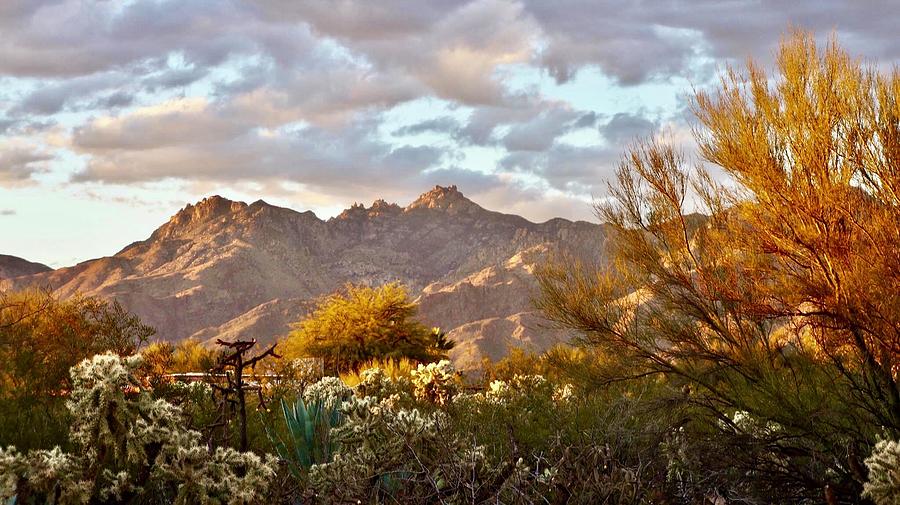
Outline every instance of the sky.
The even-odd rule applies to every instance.
[[[541,221],[554,217],[593,220],[591,203],[606,197],[608,183],[626,145],[655,132],[690,147],[692,90],[714,86],[719,71],[752,58],[770,68],[778,43],[792,27],[809,30],[822,42],[833,34],[849,52],[888,69],[900,58],[900,5],[895,1],[668,0],[664,1],[562,0],[1,0],[0,5],[0,251],[58,267],[113,254],[131,242],[144,239],[184,205],[214,194],[245,201],[260,200],[329,218],[352,204],[382,198],[404,205],[435,185],[454,185],[484,207]]]

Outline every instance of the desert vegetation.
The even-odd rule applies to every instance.
[[[276,346],[252,351],[236,345],[216,351],[194,342],[147,344],[154,331],[117,305],[86,297],[63,302],[44,292],[0,293],[0,498],[17,504],[158,503],[673,503],[859,503],[892,504],[900,501],[900,362],[900,73],[877,71],[846,54],[835,41],[819,48],[808,34],[795,33],[782,44],[774,74],[753,65],[725,72],[717,91],[698,91],[694,103],[699,159],[693,164],[663,138],[648,138],[628,148],[610,189],[613,197],[597,205],[597,214],[610,225],[613,260],[603,269],[573,256],[557,255],[537,272],[541,293],[535,302],[549,320],[580,335],[574,343],[539,355],[518,350],[496,363],[485,362],[482,377],[462,376],[447,358],[453,344],[441,331],[416,322],[416,308],[402,285],[350,286],[325,299]],[[203,382],[182,382],[177,372],[212,370]],[[236,380],[234,362],[250,364]],[[729,182],[711,175],[711,170],[726,172]]]

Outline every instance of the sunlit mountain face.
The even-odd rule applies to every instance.
[[[213,193],[249,202],[261,198],[282,206],[332,217],[356,200],[411,201],[425,186],[457,184],[484,206],[539,221],[555,217],[592,220],[591,203],[606,197],[607,183],[625,144],[653,132],[661,132],[692,153],[688,117],[690,91],[713,85],[715,69],[752,57],[770,66],[779,38],[792,24],[812,31],[820,39],[834,33],[850,51],[889,66],[899,56],[892,2],[676,2],[624,5],[618,2],[443,1],[321,2],[172,0],[123,2],[84,2],[77,0],[6,0],[0,12],[0,251],[59,267],[97,256],[143,238],[184,203]]]

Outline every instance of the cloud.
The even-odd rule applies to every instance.
[[[616,113],[610,120],[600,126],[599,130],[609,144],[617,146],[624,146],[640,138],[643,138],[648,136],[658,129],[657,123],[640,115],[631,113]]]
[[[17,212],[13,209],[0,209],[0,216],[13,216],[17,214]]]
[[[753,56],[768,64],[781,36],[790,24],[813,30],[821,38],[834,30],[849,50],[887,65],[900,58],[900,38],[895,37],[896,6],[887,0],[862,3],[831,0],[816,2],[681,0],[648,4],[600,0],[380,0],[297,1],[291,0],[159,0],[139,2],[84,2],[80,0],[7,0],[0,3],[0,185],[20,185],[44,179],[36,175],[56,169],[59,181],[74,173],[73,182],[95,181],[126,186],[173,179],[194,184],[302,185],[311,194],[414,194],[431,183],[465,183],[512,210],[515,198],[535,199],[546,213],[581,203],[591,195],[601,195],[625,144],[668,126],[684,132],[681,110],[663,110],[649,94],[636,103],[627,93],[671,93],[685,81],[705,87],[712,68]],[[591,90],[564,85],[586,70],[602,73],[603,89]]]
[[[555,191],[548,187],[523,185],[510,180],[504,180],[503,183],[487,189],[470,191],[467,186],[460,186],[461,191],[484,207],[490,209],[500,209],[506,212],[516,214],[535,222],[542,222],[554,217],[563,216],[576,220],[596,221],[590,197],[580,197]]]
[[[93,181],[122,184],[170,179],[230,181],[274,179],[299,182],[323,191],[347,193],[359,188],[392,186],[417,187],[438,180],[450,182],[453,177],[477,181],[479,185],[489,185],[489,178],[466,170],[442,165],[445,151],[435,147],[389,144],[374,135],[381,123],[377,115],[363,117],[338,127],[300,126],[273,129],[259,128],[252,118],[241,115],[242,109],[224,108],[204,100],[182,99],[138,110],[122,116],[97,118],[74,132],[70,149],[89,158],[86,168],[74,176],[76,181]]]
[[[577,111],[565,106],[553,106],[520,123],[514,124],[504,136],[501,142],[508,151],[544,151],[550,148],[557,138],[590,122],[591,114]]]
[[[30,182],[32,176],[47,171],[46,163],[53,159],[52,155],[43,152],[41,148],[21,139],[12,139],[4,140],[0,137],[0,187],[9,187],[18,186]]]
[[[441,133],[453,135],[462,130],[462,125],[454,118],[447,116],[443,116],[435,118],[429,119],[396,129],[392,134],[395,136],[406,136],[417,135],[425,133]]]
[[[607,194],[606,182],[611,180],[621,152],[619,148],[610,148],[598,146],[577,146],[569,144],[556,144],[545,151],[522,151],[510,153],[501,159],[499,164],[503,169],[515,173],[538,176],[554,189],[575,195],[590,196],[601,196]]]
[[[44,116],[56,114],[79,100],[100,92],[125,85],[129,81],[125,76],[114,73],[103,73],[77,77],[40,86],[28,94],[15,106],[10,111],[11,115],[18,116],[31,114]],[[112,94],[124,95],[124,91],[118,91]],[[122,102],[121,95],[118,101]]]

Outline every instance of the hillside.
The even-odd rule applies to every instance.
[[[44,264],[32,262],[26,260],[15,256],[0,254],[0,280],[46,272],[53,270]]]
[[[158,329],[160,338],[174,340],[192,337],[206,341],[218,338],[254,338],[267,342],[288,332],[290,324],[308,311],[317,297],[328,294],[348,282],[374,284],[400,280],[420,299],[422,322],[445,329],[459,342],[453,357],[472,365],[483,352],[495,358],[510,344],[543,346],[565,337],[540,328],[530,304],[536,285],[532,276],[534,265],[550,252],[562,247],[584,255],[601,254],[605,232],[600,225],[556,219],[540,224],[482,208],[453,187],[436,187],[405,207],[378,200],[368,207],[357,203],[334,218],[322,221],[313,212],[300,212],[259,201],[249,204],[214,196],[185,207],[143,241],[131,244],[113,256],[92,260],[70,267],[2,281],[4,288],[20,288],[29,285],[50,285],[63,297],[79,292],[117,299]]]

